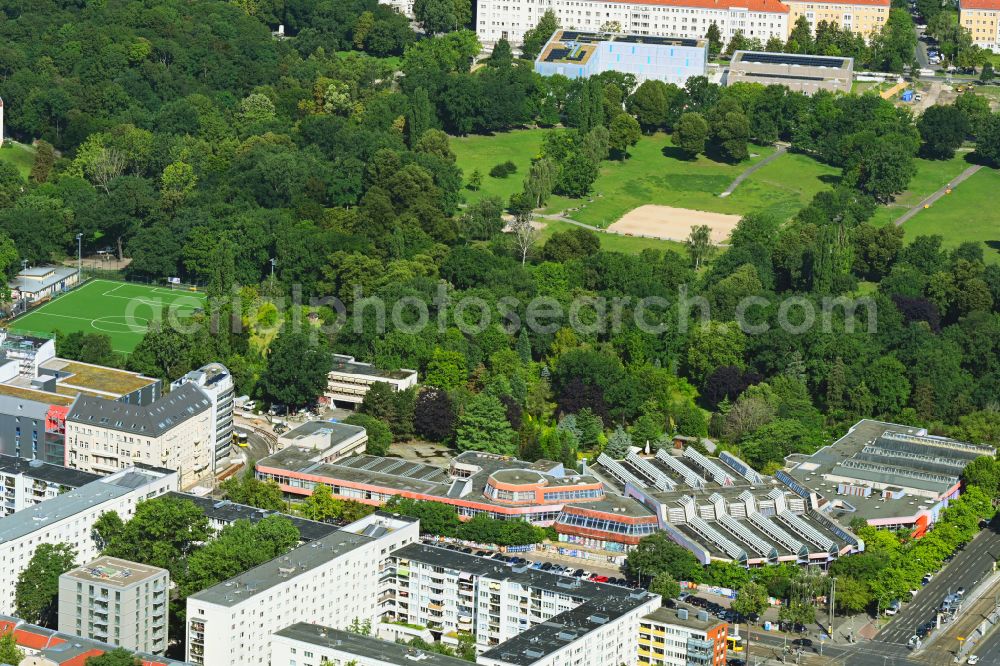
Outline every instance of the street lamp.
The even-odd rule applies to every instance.
[[[78,241],[78,272],[77,281],[78,283],[82,281],[82,233],[78,233],[76,236],[76,240]]]
[[[274,278],[274,271],[277,260],[276,258],[272,258],[270,259],[271,269],[271,273],[270,277],[273,284]]]

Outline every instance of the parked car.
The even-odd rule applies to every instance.
[[[607,576],[602,575],[598,575],[593,578],[594,582],[602,583],[606,583],[609,581],[609,577]]]
[[[584,573],[585,573],[583,569],[578,569],[574,571],[572,575],[576,577],[580,577],[584,575]]]
[[[979,663],[980,659],[978,655],[969,655],[966,661],[966,663],[970,665],[974,665]]]
[[[961,597],[965,594],[966,590],[965,590],[964,586],[961,586],[956,590],[956,594]]]
[[[797,638],[792,641],[792,645],[797,647],[808,648],[813,646],[813,640],[806,638]]]

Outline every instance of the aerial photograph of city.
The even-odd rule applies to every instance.
[[[0,0],[0,666],[1000,666],[1000,0]]]

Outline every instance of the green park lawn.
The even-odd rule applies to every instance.
[[[7,141],[0,149],[0,161],[4,161],[12,164],[17,168],[22,177],[27,178],[30,172],[34,162],[34,150],[29,146],[11,141]]]
[[[871,223],[878,226],[890,223],[931,194],[946,184],[970,165],[966,160],[967,153],[961,152],[949,160],[930,160],[917,158],[916,162],[917,170],[906,191],[897,196],[893,202],[876,210]],[[909,228],[909,221],[904,228]]]
[[[1000,171],[984,168],[959,185],[951,194],[943,197],[930,208],[921,211],[903,225],[907,242],[920,235],[942,235],[944,247],[955,247],[964,242],[970,241],[983,243],[985,258],[988,263],[1000,263],[1000,222],[996,212],[997,194],[1000,190]]]
[[[450,145],[457,158],[457,164],[462,170],[466,184],[474,170],[478,170],[482,176],[482,187],[479,191],[463,190],[466,200],[471,203],[485,196],[499,196],[506,202],[511,195],[521,190],[524,178],[530,167],[532,159],[538,154],[546,129],[529,129],[485,135],[471,135],[463,137],[450,137]],[[517,172],[505,178],[493,178],[488,175],[491,167],[509,160],[516,164]]]
[[[720,163],[703,156],[693,160],[683,159],[664,133],[642,137],[625,161],[605,160],[589,197],[582,199],[553,196],[544,213],[566,212],[567,217],[598,227],[606,227],[634,208],[649,203],[731,214],[770,211],[786,219],[808,202],[816,192],[828,187],[839,171],[802,155],[786,154],[753,174],[728,198],[718,197],[741,172],[774,152],[773,146],[751,146],[752,159],[737,165]],[[466,201],[473,201],[487,195],[496,195],[506,199],[519,190],[532,159],[539,151],[545,130],[533,129],[500,133],[490,136],[453,137],[451,144],[466,180],[475,168],[483,174],[483,186],[477,193],[465,189]],[[488,176],[490,167],[510,159],[517,165],[518,172],[502,180]]]

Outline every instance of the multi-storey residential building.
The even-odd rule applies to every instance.
[[[11,634],[18,647],[26,654],[26,658],[20,663],[24,666],[84,666],[89,658],[98,657],[115,649],[114,645],[26,623],[19,618],[7,615],[0,615],[0,635]],[[140,666],[189,666],[188,664],[161,656],[139,652],[134,652]]]
[[[559,74],[571,78],[587,78],[605,71],[613,71],[633,74],[640,83],[646,80],[657,80],[683,87],[689,77],[705,75],[708,61],[708,42],[703,39],[557,31],[543,48],[534,64],[535,71],[543,75]]]
[[[969,30],[973,43],[983,48],[993,51],[1000,50],[1000,0],[959,0],[959,25]]]
[[[220,584],[192,595],[187,600],[186,646],[188,661],[209,666],[246,666],[269,663],[272,632],[297,622],[310,621],[337,628],[347,628],[354,620],[375,622],[379,614],[377,595],[380,578],[394,550],[419,540],[418,521],[378,512]]]
[[[211,428],[212,434],[211,449],[213,453],[212,464],[213,470],[218,469],[218,464],[229,456],[232,448],[233,421],[235,394],[235,385],[229,370],[220,363],[211,363],[189,373],[171,383],[171,390],[175,390],[187,383],[194,383],[207,395],[211,402]]]
[[[172,470],[140,466],[121,471],[60,495],[41,503],[0,519],[0,571],[4,572],[0,577],[0,613],[12,613],[14,608],[15,584],[19,574],[29,563],[38,545],[45,543],[65,543],[72,547],[80,560],[87,561],[98,557],[98,548],[91,532],[94,523],[103,513],[115,511],[126,521],[133,516],[138,503],[177,489],[179,476]]]
[[[111,557],[103,556],[59,576],[58,625],[60,632],[97,640],[130,650],[162,655],[168,646],[169,572],[165,569]]]
[[[789,8],[789,32],[793,28],[799,17],[804,15],[814,32],[818,23],[822,22],[833,23],[868,37],[879,32],[888,19],[890,8],[890,0],[782,0]]]
[[[344,666],[351,663],[357,666],[411,666],[416,663],[425,666],[468,666],[469,662],[456,658],[418,649],[410,646],[310,623],[296,623],[274,632],[271,639],[271,666]]]
[[[212,471],[213,453],[213,433],[212,402],[195,383],[186,383],[149,405],[131,405],[102,398],[82,395],[77,398],[66,417],[66,466],[105,475],[137,463],[161,466],[178,471],[181,485],[186,487]]]
[[[55,497],[60,494],[87,484],[98,479],[97,475],[44,462],[37,459],[31,460],[0,454],[0,517],[6,516]]]
[[[639,619],[660,606],[660,597],[646,592],[590,582],[524,567],[513,567],[493,560],[422,544],[413,544],[397,550],[391,558],[393,570],[384,578],[380,595],[386,619],[419,626],[444,635],[471,634],[480,653],[479,664],[535,664],[564,663],[559,656],[567,649],[586,655],[578,664],[596,666],[634,662],[637,648]],[[394,624],[379,624],[380,635],[394,635]]]
[[[121,370],[56,358],[54,340],[10,334],[0,328],[0,453],[64,465],[65,417],[76,396],[82,394],[97,396],[126,403],[141,405],[150,403],[159,397],[161,386],[160,380]]]
[[[725,42],[739,31],[749,38],[759,38],[763,43],[773,36],[785,41],[790,26],[788,5],[776,0],[653,0],[624,2],[607,0],[478,0],[475,28],[481,41],[490,45],[503,38],[516,45],[522,43],[525,31],[534,28],[547,9],[554,12],[562,29],[570,31],[597,32],[612,25],[614,30],[630,34],[699,39],[705,37],[710,25],[716,23]]]
[[[333,367],[328,374],[328,382],[324,397],[328,400],[356,405],[360,404],[373,384],[379,382],[387,384],[395,391],[400,391],[417,385],[417,371],[408,369],[392,370],[381,370],[370,364],[355,361],[354,357],[336,354],[333,357]]]
[[[688,666],[692,664],[703,666],[726,666],[728,624],[713,617],[703,610],[697,610],[682,605],[674,609],[660,608],[642,618],[639,627],[638,666]]]

